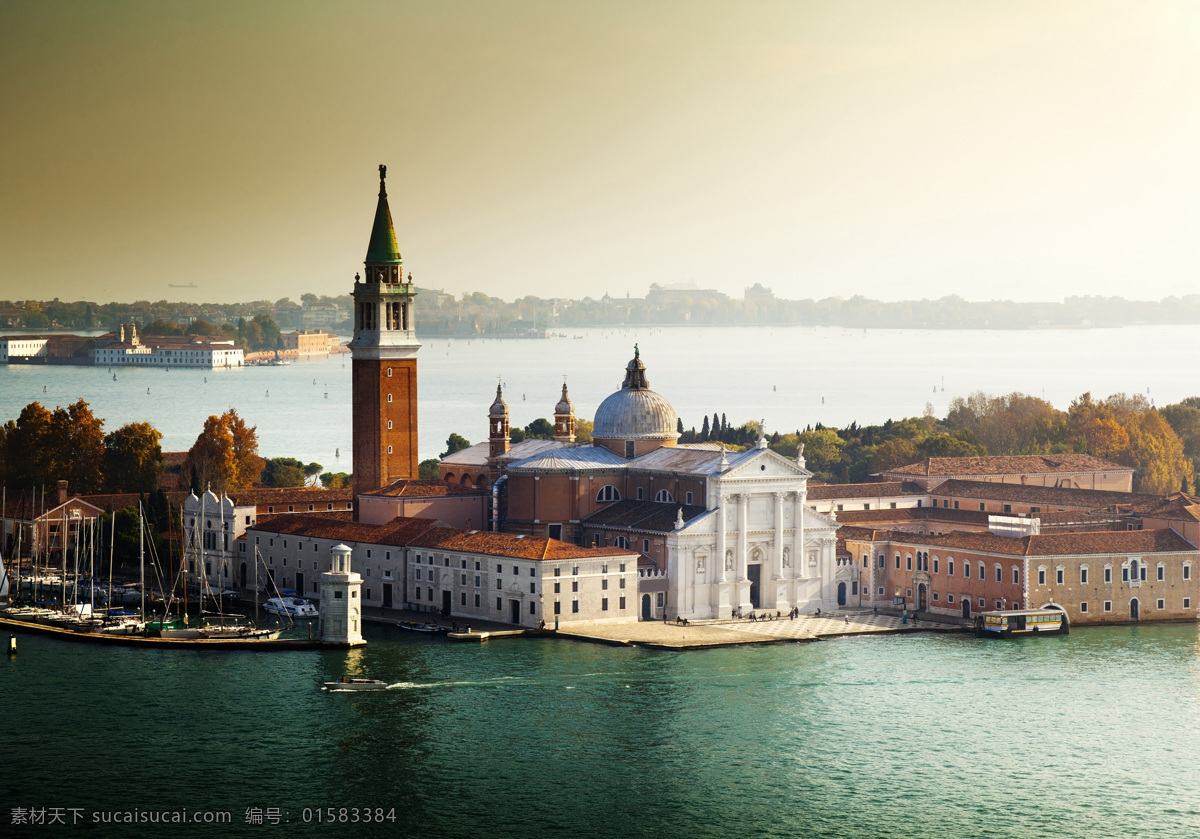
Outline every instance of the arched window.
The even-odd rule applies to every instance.
[[[454,483],[454,477],[453,473],[447,472],[445,476],[444,475],[444,480],[448,483]]]
[[[655,501],[660,502],[673,502],[672,494],[664,489],[657,492],[655,497]]]
[[[599,490],[596,497],[597,502],[602,502],[619,501],[621,497],[619,492],[615,486],[611,485],[606,485]]]
[[[622,536],[618,536],[614,538],[613,546],[617,548],[624,549],[629,549],[629,543],[626,537]]]

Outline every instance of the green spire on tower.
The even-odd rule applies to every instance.
[[[365,261],[366,265],[398,265],[402,262],[387,199],[385,184],[386,165],[379,165],[380,187],[377,207]]]

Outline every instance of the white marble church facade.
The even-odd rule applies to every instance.
[[[807,479],[812,476],[801,464],[769,450],[762,439],[755,448],[725,458],[708,477],[707,512],[684,524],[680,522],[668,538],[668,613],[696,620],[729,618],[735,610],[785,613],[797,606],[803,613],[837,608],[836,521],[809,508],[807,501]]]

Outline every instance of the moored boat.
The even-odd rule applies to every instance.
[[[1069,620],[1064,612],[1058,609],[1048,608],[1046,609],[989,611],[978,614],[975,619],[975,634],[980,637],[1004,638],[1046,634],[1069,634]]]
[[[430,622],[422,624],[410,621],[396,621],[396,627],[402,630],[431,634],[445,634],[449,632],[449,628]]]
[[[308,619],[315,619],[319,617],[318,609],[310,602],[304,598],[292,596],[270,597],[263,605],[263,610],[269,613],[277,615],[286,615],[293,618]]]

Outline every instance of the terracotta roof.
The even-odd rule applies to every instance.
[[[915,482],[904,481],[902,482],[877,482],[853,484],[822,484],[809,482],[807,496],[810,501],[819,500],[829,500],[843,498],[870,498],[918,495],[924,497],[930,493]]]
[[[905,544],[938,546],[1018,556],[1067,556],[1113,554],[1118,555],[1176,552],[1196,554],[1198,550],[1171,529],[1133,531],[1098,531],[1055,533],[1017,538],[1005,537],[987,533],[951,532],[940,535],[918,535],[896,532],[891,533],[891,541]]]
[[[681,506],[685,523],[690,521],[703,514],[707,510],[701,505],[685,505],[669,502],[623,500],[608,505],[581,520],[581,524],[593,527],[618,528],[665,533],[673,532]]]
[[[1136,493],[1014,484],[956,479],[951,479],[941,483],[928,492],[933,497],[962,497],[1022,503],[1108,509],[1120,505],[1152,504],[1161,500],[1161,496]]]
[[[109,494],[98,494],[78,496],[88,502],[104,510],[118,510],[136,506],[141,496],[137,493],[111,493]],[[166,495],[169,502],[176,507],[181,506],[183,502],[189,495],[188,491],[166,491]]]
[[[1178,491],[1166,497],[1154,497],[1154,501],[1141,504],[1135,504],[1131,510],[1141,516],[1180,521],[1200,521],[1200,500],[1194,497]]]
[[[384,488],[361,494],[372,496],[399,497],[411,498],[422,497],[437,497],[471,495],[488,495],[487,491],[440,480],[409,480],[401,479]]]
[[[1077,533],[1056,533],[1027,537],[1029,542],[1028,555],[1035,556],[1182,552],[1196,553],[1197,549],[1171,529],[1133,531],[1101,531]]]
[[[485,531],[470,531],[441,526],[432,528],[408,543],[410,547],[454,551],[523,559],[551,561],[556,560],[613,557],[637,557],[637,552],[629,549],[607,548],[584,548],[554,539],[534,538],[513,534]]]
[[[1095,472],[1132,472],[1131,467],[1126,467],[1085,454],[1056,454],[1052,455],[1033,455],[929,458],[921,462],[883,471],[885,475],[943,476],[968,475]]]
[[[336,503],[350,502],[353,497],[351,488],[331,489],[304,487],[287,487],[283,488],[265,487],[230,491],[229,496],[236,506],[262,505]]]
[[[949,523],[973,523],[987,526],[989,513],[975,510],[955,510],[943,508],[921,507],[909,507],[909,508],[838,511],[834,513],[839,524],[878,524],[913,521],[941,521]]]
[[[371,525],[354,522],[349,510],[338,513],[317,515],[307,514],[290,514],[274,516],[247,529],[247,533],[258,532],[265,534],[285,534],[299,537],[326,539],[344,542],[405,546],[421,534],[435,526],[435,520],[406,517],[399,517],[384,525]]]

